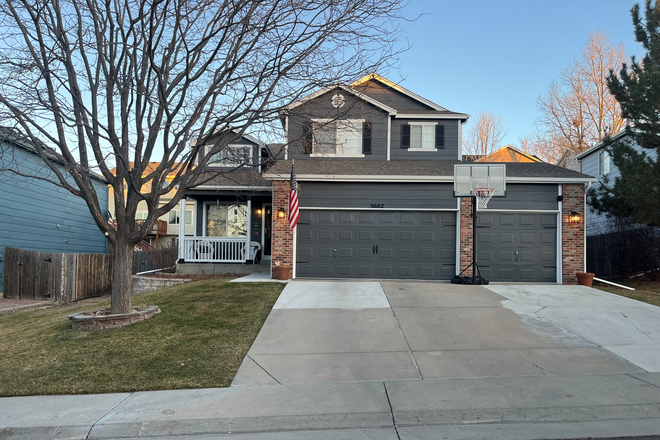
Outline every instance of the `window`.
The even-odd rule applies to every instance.
[[[206,224],[206,235],[210,237],[247,237],[247,205],[231,204],[233,205],[208,205]]]
[[[435,150],[439,148],[444,148],[444,125],[439,125],[424,123],[409,123],[401,126],[401,148],[404,148],[415,151]]]
[[[602,151],[599,155],[599,175],[605,175],[609,173],[611,168],[611,157],[608,151]]]
[[[226,166],[237,167],[246,164],[252,164],[252,155],[253,147],[246,145],[227,145],[221,150],[210,157],[208,164],[211,166]],[[207,146],[207,153],[211,150],[212,146]]]
[[[179,209],[174,209],[169,212],[168,224],[173,225],[178,225],[180,221],[179,216]],[[193,225],[193,210],[185,210],[185,225]]]
[[[147,218],[148,214],[148,212],[138,212],[140,211],[136,212],[135,219],[138,220],[143,220]]]
[[[361,120],[341,120],[337,121],[323,120],[312,120],[312,155],[323,156],[360,156],[371,153],[371,125]],[[303,129],[303,136],[311,134]],[[368,135],[368,140],[365,140],[365,135]]]

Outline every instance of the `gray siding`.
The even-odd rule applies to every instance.
[[[243,137],[241,137],[233,141],[231,141],[231,145],[244,145],[253,146],[252,156],[255,160],[255,164],[258,164],[261,160],[261,151],[260,147],[253,142]],[[204,151],[200,151],[198,158],[198,163],[206,153],[205,149]],[[220,141],[223,142],[230,136],[228,135],[224,135]],[[212,143],[218,141],[217,139],[211,139]],[[221,166],[217,168],[222,168]]]
[[[554,184],[507,184],[506,197],[493,197],[488,204],[488,210],[494,210],[498,209],[505,210],[558,210],[558,186]]]
[[[96,225],[83,199],[75,196],[63,189],[44,181],[31,178],[21,177],[9,172],[0,172],[0,251],[0,291],[3,290],[4,279],[5,247],[13,247],[48,252],[85,253],[107,253],[107,240]],[[44,177],[52,176],[50,172],[36,155],[21,148],[16,148],[3,144],[0,156],[0,167],[15,168],[18,163],[21,171],[28,174],[37,174]],[[102,211],[108,209],[108,185],[92,179]]]
[[[442,183],[369,183],[347,182],[300,182],[299,197],[300,209],[309,207],[320,208],[387,209],[456,209],[457,202],[453,195],[453,185]],[[382,206],[378,208],[372,207],[372,204]]]
[[[396,90],[377,81],[370,81],[360,86],[356,87],[356,89],[386,105],[398,110],[402,109],[413,110],[432,110],[434,109]]]
[[[586,235],[595,235],[604,234],[610,232],[609,222],[606,215],[599,215],[592,210],[587,203],[586,218]],[[603,178],[599,173],[599,155],[602,150],[601,148],[581,159],[581,172],[599,178]],[[615,178],[620,176],[620,173],[617,167],[612,164],[610,173],[606,176],[613,182]],[[597,188],[602,184],[595,182],[592,187]]]
[[[387,160],[387,146],[388,114],[383,110],[340,89],[336,89],[322,95],[292,110],[289,115],[287,139],[288,143],[288,159],[309,159],[310,155],[303,153],[301,138],[303,124],[313,118],[344,119],[362,119],[372,124],[372,154],[367,155],[363,158],[330,158],[326,160]],[[345,105],[338,110],[331,105],[331,97],[340,92],[345,98]]]
[[[422,120],[416,119],[393,119],[391,126],[392,133],[391,140],[391,160],[456,160],[459,155],[459,144],[458,137],[460,120],[433,120],[428,122],[432,124],[445,125],[445,147],[436,151],[411,151],[401,147],[401,126],[414,122],[422,122]]]

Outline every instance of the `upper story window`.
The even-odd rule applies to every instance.
[[[176,225],[180,224],[180,212],[178,209],[174,209],[169,212],[168,224],[172,225]],[[185,225],[193,225],[193,210],[185,210]]]
[[[344,120],[314,119],[311,122],[311,131],[309,126],[303,128],[303,145],[305,152],[309,152],[312,156],[323,157],[362,157],[366,154],[371,154],[371,124],[361,119]]]
[[[411,151],[433,151],[444,148],[444,125],[439,125],[426,122],[421,122],[417,123],[412,123],[401,125],[401,148],[405,148]]]
[[[232,144],[226,146],[220,151],[212,155],[208,163],[209,166],[231,167],[237,167],[243,165],[248,165],[253,163],[253,158],[252,156],[254,148],[249,145],[238,145]],[[207,146],[206,154],[211,150],[212,146]]]
[[[611,169],[611,157],[608,151],[602,151],[599,155],[599,175],[605,175],[609,173]]]

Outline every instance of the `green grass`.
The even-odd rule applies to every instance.
[[[660,306],[660,281],[634,280],[621,281],[620,284],[635,288],[637,290],[632,291],[625,289],[618,288],[601,283],[595,282],[593,286],[598,289],[633,299],[654,305]]]
[[[242,360],[283,288],[280,283],[229,283],[227,278],[195,282],[133,297],[133,305],[157,304],[163,311],[151,319],[122,328],[95,332],[72,331],[68,315],[80,311],[109,307],[109,299],[17,313],[0,315],[0,396],[101,393],[229,386]]]

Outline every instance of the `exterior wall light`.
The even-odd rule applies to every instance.
[[[574,211],[569,215],[569,222],[572,223],[579,223],[581,219],[581,215],[578,213]]]
[[[256,213],[257,215],[261,215],[262,214],[262,210],[261,208],[257,208]]]
[[[286,217],[286,212],[283,208],[279,208],[278,211],[278,218],[283,219]]]

